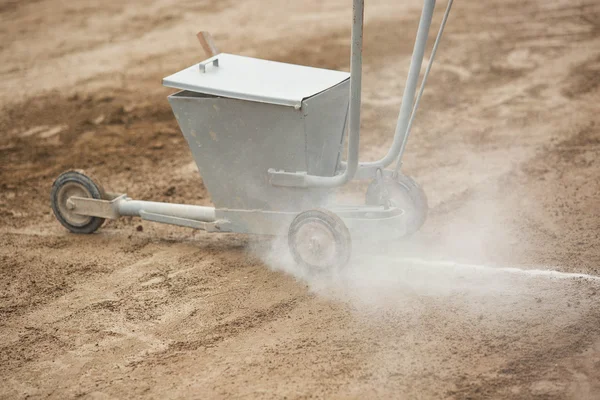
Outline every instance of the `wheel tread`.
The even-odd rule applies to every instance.
[[[98,184],[82,170],[70,170],[63,173],[57,177],[52,186],[50,198],[51,202],[51,206],[55,216],[60,223],[72,233],[89,234],[94,232],[101,227],[105,220],[104,218],[96,217],[91,217],[89,222],[82,226],[76,226],[71,224],[65,219],[60,210],[58,204],[58,197],[59,189],[64,185],[68,183],[74,182],[83,186],[90,194],[95,199],[102,199],[106,197],[105,193],[102,187]]]

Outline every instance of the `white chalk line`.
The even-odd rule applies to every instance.
[[[487,272],[504,272],[508,273],[526,275],[534,277],[543,277],[561,279],[583,279],[593,281],[600,281],[600,276],[578,273],[571,273],[548,269],[525,269],[514,267],[497,267],[482,265],[461,263],[449,261],[437,261],[414,258],[401,258],[381,257],[392,262],[428,266],[469,269]]]

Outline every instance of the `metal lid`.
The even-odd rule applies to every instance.
[[[176,73],[163,79],[163,85],[169,87],[218,96],[294,107],[300,108],[303,100],[328,89],[344,81],[350,77],[350,73],[256,59],[252,58],[222,53],[207,60]]]

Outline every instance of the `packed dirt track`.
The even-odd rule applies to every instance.
[[[205,58],[194,34],[200,30],[211,31],[223,52],[348,71],[351,0],[295,1],[272,0],[30,1],[0,0],[0,319],[0,398],[300,398],[599,399],[600,391],[600,3],[594,0],[508,1],[456,0],[407,148],[402,169],[425,187],[431,207],[428,220],[420,232],[403,242],[354,242],[354,256],[347,270],[327,281],[299,273],[279,240],[230,234],[218,235],[125,218],[109,222],[93,235],[71,235],[53,218],[49,203],[50,188],[55,177],[69,168],[84,169],[109,189],[139,199],[206,205],[212,204],[169,106],[160,79]],[[361,160],[374,160],[385,153],[391,142],[421,6],[419,1],[366,0]],[[363,201],[366,184],[358,183],[340,193],[340,198]],[[434,37],[446,3],[440,0],[430,38]]]

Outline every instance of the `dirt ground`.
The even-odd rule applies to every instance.
[[[331,282],[299,275],[270,239],[235,235],[215,235],[127,218],[108,222],[95,235],[71,235],[54,219],[48,200],[53,179],[66,169],[83,168],[110,189],[140,199],[211,205],[209,197],[165,97],[173,91],[161,86],[161,79],[204,58],[194,33],[209,29],[225,52],[334,69],[349,70],[350,0],[305,1],[255,0],[146,0],[118,1],[0,0],[0,398],[405,398],[600,399],[600,279],[537,275],[517,270],[547,269],[600,276],[600,7],[595,0],[507,1],[456,0],[407,150],[403,169],[423,185],[430,199],[430,216],[420,233],[403,242],[358,246],[348,272]],[[391,141],[420,8],[419,1],[371,0],[366,6],[362,160],[382,157]],[[445,5],[441,1],[435,16],[435,31]]]

